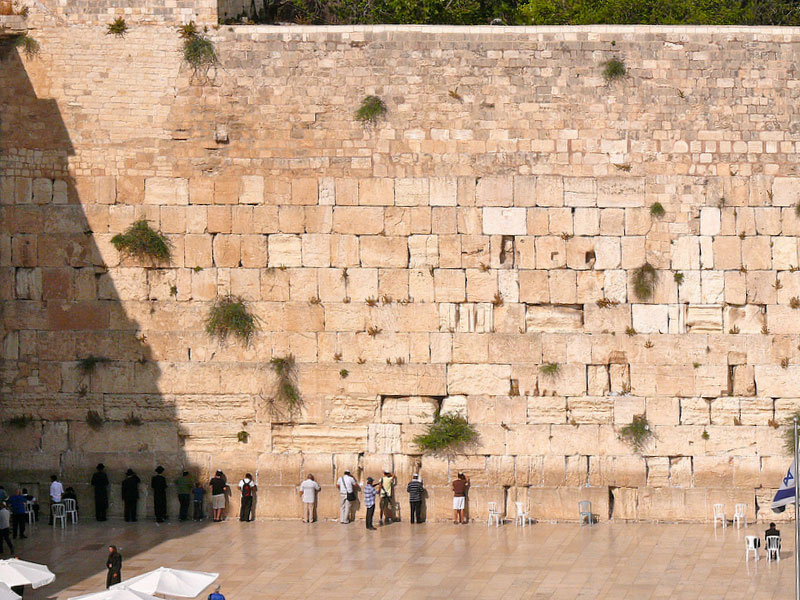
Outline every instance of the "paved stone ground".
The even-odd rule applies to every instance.
[[[351,600],[356,597],[405,600],[436,599],[597,598],[633,599],[656,598],[790,598],[793,591],[793,547],[790,524],[784,524],[784,559],[778,564],[764,561],[745,563],[743,538],[746,533],[764,534],[762,524],[738,531],[732,528],[714,530],[709,524],[690,525],[602,523],[591,528],[570,524],[539,523],[524,529],[509,526],[487,528],[484,522],[461,527],[446,523],[394,524],[369,533],[361,521],[346,526],[331,522],[307,525],[298,521],[243,523],[231,520],[220,524],[173,523],[160,526],[145,521],[132,526],[115,520],[103,525],[87,521],[61,532],[38,524],[32,536],[17,548],[20,557],[49,564],[58,576],[54,584],[25,594],[25,600],[63,599],[104,588],[105,545],[116,542],[124,557],[123,579],[162,565],[220,572],[224,593],[229,600],[324,598],[334,600]]]

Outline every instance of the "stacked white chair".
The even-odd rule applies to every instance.
[[[500,514],[496,502],[488,502],[488,514],[487,527],[491,525],[493,518],[497,527],[499,527],[500,521]]]

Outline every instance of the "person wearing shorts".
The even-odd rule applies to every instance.
[[[226,502],[227,481],[222,471],[218,470],[215,475],[215,477],[210,480],[209,484],[211,488],[212,501],[213,517],[214,522],[219,522],[223,520],[222,515]]]
[[[386,524],[391,523],[395,517],[394,512],[394,488],[397,482],[396,476],[390,472],[385,470],[380,481],[380,505],[379,524],[383,525],[385,518]]]
[[[458,473],[458,477],[452,483],[452,488],[454,496],[453,500],[454,520],[454,524],[467,524],[464,514],[466,499],[466,495],[470,485],[469,478],[463,473]]]

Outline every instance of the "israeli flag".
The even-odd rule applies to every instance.
[[[796,490],[795,480],[796,470],[796,463],[793,461],[786,475],[782,481],[781,485],[773,500],[771,507],[772,511],[778,513],[783,512],[788,504],[793,504]]]

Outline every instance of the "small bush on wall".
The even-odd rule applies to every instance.
[[[219,63],[214,45],[197,27],[193,21],[178,27],[179,36],[183,39],[183,54],[185,62],[192,68],[194,78],[200,77],[207,80],[208,71]]]
[[[643,265],[634,270],[632,279],[633,287],[633,291],[637,298],[641,300],[649,300],[653,295],[657,278],[657,273],[653,266],[646,262]]]
[[[128,30],[128,27],[124,18],[118,16],[115,20],[108,24],[107,29],[107,35],[114,35],[117,37],[124,37]]]
[[[142,219],[135,222],[123,233],[115,235],[110,241],[120,253],[143,260],[151,260],[155,262],[168,262],[171,254],[169,240],[162,234],[152,229],[146,221]]]
[[[617,58],[612,58],[604,63],[603,77],[610,82],[624,78],[627,74],[627,70],[623,61]]]
[[[277,376],[274,399],[285,407],[291,415],[297,412],[302,405],[302,398],[297,387],[297,372],[295,358],[290,354],[284,357],[273,357],[270,362],[271,367]]]
[[[245,301],[237,296],[226,296],[215,301],[210,310],[206,319],[206,333],[224,342],[230,334],[246,345],[250,341],[257,328],[257,319],[249,310]]]
[[[638,453],[642,452],[653,436],[653,432],[648,421],[644,415],[635,415],[631,423],[622,427],[619,433],[620,439],[627,443]]]
[[[477,441],[478,434],[474,427],[461,414],[438,414],[433,423],[427,426],[426,432],[415,437],[413,441],[423,453],[455,453],[461,448]]]
[[[361,105],[355,114],[356,120],[366,124],[374,124],[381,117],[387,113],[387,107],[381,98],[373,95],[368,95],[363,100]]]

